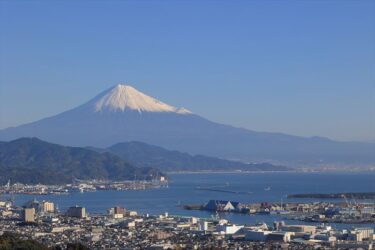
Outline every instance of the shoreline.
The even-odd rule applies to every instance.
[[[375,171],[373,170],[354,171],[342,170],[308,170],[310,171],[304,170],[299,170],[273,171],[229,171],[231,170],[225,171],[218,171],[208,170],[206,171],[164,171],[164,173],[168,175],[189,174],[251,174],[249,173],[254,174],[259,173],[257,174],[278,173],[298,173],[307,174],[312,173],[310,174],[319,173],[343,173],[347,174],[368,173],[375,173]]]

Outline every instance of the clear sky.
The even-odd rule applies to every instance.
[[[355,140],[368,141],[375,140],[375,1],[312,1],[106,1],[12,1],[0,0],[0,128],[22,124],[61,112],[85,102],[100,92],[120,82],[126,82],[138,89],[171,105],[185,107],[198,114],[215,121],[260,131],[282,132],[296,135],[311,136],[324,136],[340,140]]]

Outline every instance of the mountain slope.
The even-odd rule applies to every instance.
[[[141,141],[146,143],[193,154],[201,154],[223,158],[254,162],[264,161],[298,165],[303,164],[341,163],[360,164],[375,164],[375,143],[338,142],[318,137],[307,138],[275,133],[263,133],[216,123],[194,114],[189,111],[168,105],[125,85],[118,85],[113,88],[103,92],[88,102],[78,107],[60,114],[31,123],[0,131],[0,140],[11,140],[26,136],[34,136],[49,141],[66,145],[81,146],[107,147],[116,143],[127,141]]]
[[[211,171],[233,171],[237,170],[252,171],[279,171],[292,170],[289,168],[266,163],[252,164],[247,164],[240,162],[232,161],[200,155],[193,156],[189,154],[176,151],[167,150],[157,146],[150,145],[140,142],[126,142],[124,143],[119,143],[105,149],[95,149],[101,152],[107,151],[114,154],[136,166],[141,167],[154,167],[163,171],[200,171],[204,170]]]
[[[151,175],[155,176],[158,172],[154,169],[150,168],[137,168],[114,155],[109,153],[105,153],[101,154],[88,149],[73,147],[66,147],[55,144],[48,143],[35,138],[23,138],[9,142],[0,144],[0,184],[10,179],[13,181],[19,181],[25,183],[42,183],[46,184],[69,183],[76,179],[94,179],[125,180],[132,179],[136,176],[142,179],[147,178],[151,178]]]

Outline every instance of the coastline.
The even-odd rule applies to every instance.
[[[295,170],[276,171],[278,170],[270,171],[240,171],[242,170],[234,171],[233,170],[223,171],[206,170],[202,171],[165,171],[163,172],[167,175],[188,174],[251,174],[249,173],[254,174],[259,173],[257,174],[277,173],[302,173],[306,174],[311,173],[344,173],[348,174],[367,173],[375,173],[375,170],[362,170],[352,171],[345,169],[340,170],[338,169],[331,170],[311,169],[308,170],[304,169],[293,169]]]

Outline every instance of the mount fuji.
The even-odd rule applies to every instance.
[[[249,162],[260,161],[283,163],[294,165],[304,164],[309,165],[339,163],[364,164],[375,164],[375,143],[339,142],[320,137],[301,137],[277,133],[258,132],[212,122],[184,108],[178,108],[162,102],[143,93],[128,85],[119,84],[98,95],[83,105],[51,117],[16,127],[0,130],[0,140],[13,140],[20,137],[36,137],[50,142],[73,146],[107,147],[116,143],[128,141],[139,141],[175,150],[196,154],[202,154],[224,158],[240,160]]]

